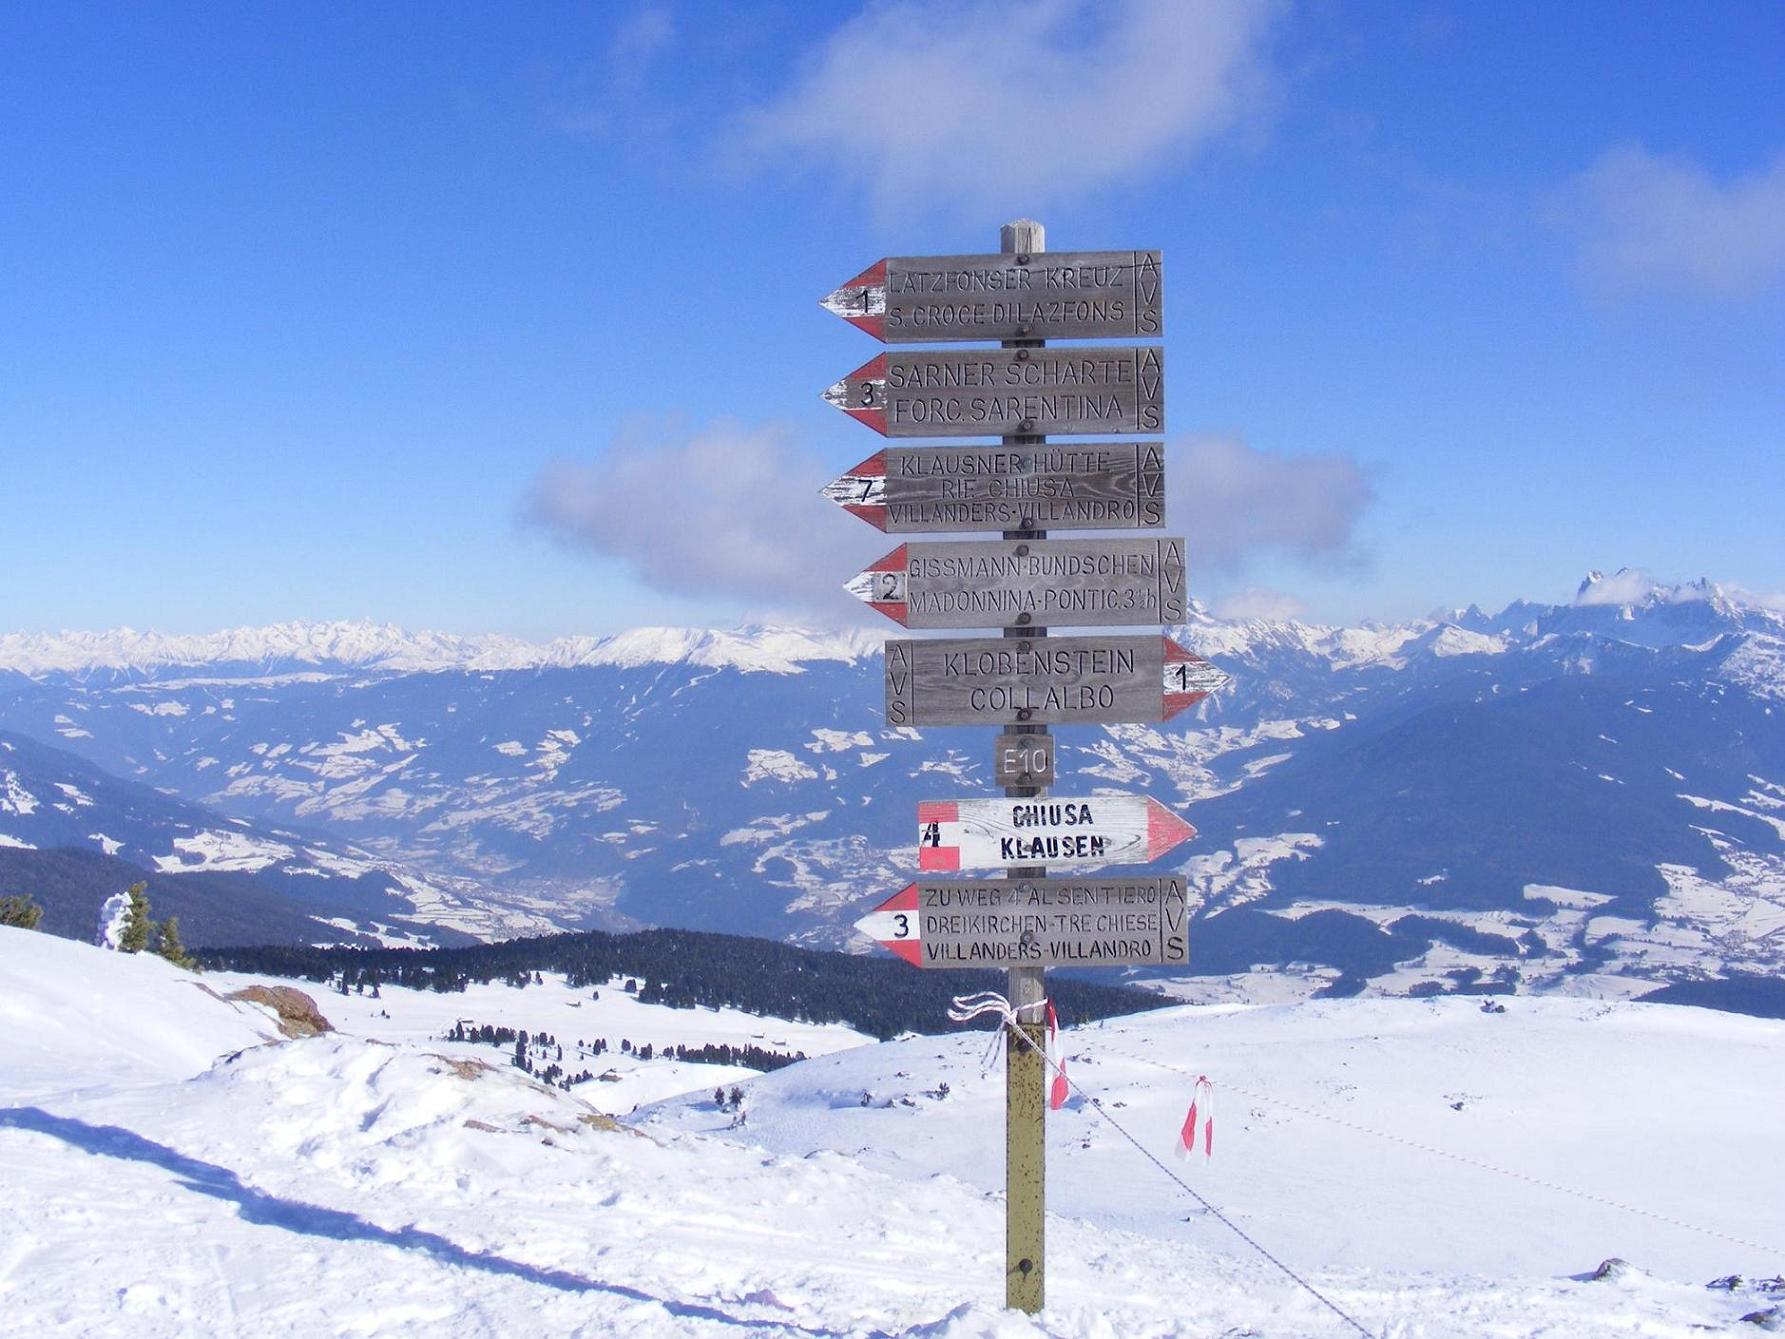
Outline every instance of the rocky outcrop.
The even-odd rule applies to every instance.
[[[229,994],[226,998],[258,1004],[270,1009],[277,1015],[279,1030],[287,1038],[303,1038],[334,1031],[333,1027],[320,1012],[314,999],[302,991],[286,986],[253,985]]]

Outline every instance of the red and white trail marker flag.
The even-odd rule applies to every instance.
[[[1180,1131],[1176,1151],[1181,1158],[1193,1156],[1200,1131],[1205,1159],[1212,1156],[1212,1145],[1214,1114],[1214,1091],[1211,1081],[1205,1076],[1198,1076],[1187,1116]]]
[[[1068,1098],[1069,1086],[1066,1074],[1064,1053],[1059,1043],[1059,1030],[1055,1008],[1051,999],[1046,1001],[1046,1021],[1048,1033],[1048,1054],[1053,1075],[1050,1089],[1049,1104],[1050,1110],[1060,1110]]]

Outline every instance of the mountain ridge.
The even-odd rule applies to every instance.
[[[365,620],[293,621],[191,634],[116,629],[51,633],[0,633],[0,670],[34,678],[108,672],[160,678],[165,671],[233,665],[271,670],[331,669],[407,673],[455,670],[478,672],[680,663],[753,672],[797,673],[806,663],[853,662],[877,653],[890,628],[825,629],[750,623],[729,629],[648,625],[605,635],[570,635],[539,642],[497,633],[451,634]],[[1291,619],[1221,619],[1193,599],[1183,625],[1206,654],[1242,654],[1257,643],[1302,647],[1347,664],[1391,663],[1402,645],[1452,629],[1487,637],[1529,636],[1585,628],[1601,632],[1621,624],[1626,635],[1642,622],[1687,634],[1718,621],[1785,639],[1785,612],[1770,601],[1705,579],[1668,585],[1628,567],[1609,577],[1595,570],[1582,581],[1572,604],[1548,605],[1519,598],[1492,615],[1472,605],[1402,622],[1320,623]]]
[[[1227,671],[1231,686],[1165,725],[1063,726],[1056,732],[1060,795],[1145,793],[1187,812],[1201,834],[1166,863],[1186,878],[1196,910],[1194,973],[1174,986],[1207,998],[1499,988],[1637,993],[1668,982],[1785,968],[1785,620],[1767,604],[1704,582],[1669,587],[1627,572],[1589,581],[1575,603],[1447,612],[1409,624],[1350,627],[1215,618],[1200,607],[1170,633]],[[875,633],[820,639],[782,629],[637,633],[560,649],[566,663],[503,671],[405,655],[401,632],[314,633],[292,624],[283,635],[311,660],[220,664],[0,675],[0,728],[62,748],[94,765],[271,832],[313,830],[452,895],[413,907],[457,905],[469,933],[674,926],[866,951],[849,926],[911,877],[914,803],[994,793],[984,730],[887,727]],[[64,776],[29,783],[38,814],[0,813],[0,838],[38,844]],[[186,833],[160,832],[149,854],[188,850],[219,871],[241,842],[192,849]],[[120,833],[83,826],[72,839],[87,849]],[[222,655],[266,644],[221,639]]]
[[[644,626],[604,636],[566,636],[539,644],[500,634],[460,636],[366,621],[290,622],[196,634],[168,634],[130,629],[49,634],[0,633],[0,669],[35,679],[111,672],[156,679],[169,670],[198,670],[222,666],[253,667],[263,671],[358,670],[399,673],[451,671],[483,672],[675,663],[758,672],[794,673],[803,664],[820,661],[852,661],[879,651],[879,634],[866,630],[827,632],[758,624],[732,630]]]

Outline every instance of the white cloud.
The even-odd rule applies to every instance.
[[[540,471],[523,503],[522,518],[570,546],[622,561],[649,587],[668,594],[752,602],[790,610],[835,613],[862,608],[840,589],[844,581],[897,543],[850,516],[820,494],[820,489],[873,448],[829,465],[804,448],[782,427],[719,421],[694,431],[672,422],[634,424],[593,460],[554,460]]]
[[[1650,572],[1641,568],[1624,568],[1609,577],[1598,571],[1591,572],[1577,590],[1575,605],[1583,606],[1640,604],[1660,588]]]
[[[947,200],[964,208],[1019,212],[1157,172],[1161,160],[1185,154],[1232,124],[1258,103],[1270,85],[1263,48],[1281,5],[1261,0],[902,0],[870,5],[827,37],[788,90],[745,120],[744,140],[757,153],[796,155],[870,194],[884,211]]]
[[[1561,214],[1579,232],[1583,263],[1593,277],[1617,287],[1651,286],[1728,297],[1749,296],[1785,279],[1785,152],[1751,173],[1720,182],[1687,158],[1654,155],[1638,146],[1612,150],[1568,185],[1559,199]]]
[[[1296,455],[1262,452],[1232,438],[1202,437],[1173,442],[1167,450],[1167,527],[1185,535],[1192,571],[1211,568],[1235,571],[1259,552],[1276,550],[1302,559],[1323,558],[1354,566],[1361,561],[1355,527],[1375,495],[1364,468],[1352,457],[1333,453]]]
[[[1777,613],[1785,613],[1785,591],[1770,593],[1753,591],[1741,586],[1732,586],[1727,589],[1731,594],[1743,601]]]
[[[646,586],[666,594],[738,602],[757,611],[856,622],[875,618],[841,589],[843,582],[900,541],[854,519],[820,494],[820,488],[873,450],[870,438],[858,451],[822,460],[781,427],[720,421],[695,430],[670,422],[640,423],[626,430],[595,459],[553,461],[541,470],[522,505],[522,518],[569,546],[623,562]],[[1168,530],[1186,536],[1191,570],[1238,570],[1254,555],[1269,552],[1355,564],[1355,527],[1373,495],[1363,469],[1347,456],[1266,454],[1228,438],[1175,440],[1168,449]]]
[[[1220,618],[1241,620],[1288,621],[1299,617],[1306,609],[1305,603],[1296,597],[1287,593],[1263,588],[1251,588],[1224,596],[1215,604],[1213,612]]]

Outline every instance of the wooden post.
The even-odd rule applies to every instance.
[[[1045,1160],[1046,1074],[1042,1054],[1046,1033],[1039,1007],[1045,996],[1045,967],[1014,967],[1008,970],[1007,994],[1021,1021],[1018,1025],[1033,1045],[1025,1045],[1015,1036],[1006,1039],[1006,1307],[1039,1314],[1045,1303]],[[1040,223],[1023,218],[1001,227],[1001,252],[1021,257],[1045,251],[1045,229]],[[1006,878],[1015,879],[1046,876],[1045,866],[1010,868]],[[1029,797],[1045,794],[1044,786],[1006,786],[1007,797]],[[1007,540],[1046,538],[1046,530],[1037,528],[1002,532]],[[1046,637],[1046,627],[1006,628],[1005,637]],[[1041,434],[1019,434],[1004,437],[1007,444],[1034,445],[1046,440]],[[1016,724],[1009,729],[1018,735],[1047,735],[1048,726]],[[1042,347],[1043,340],[1006,340],[1004,347]]]

